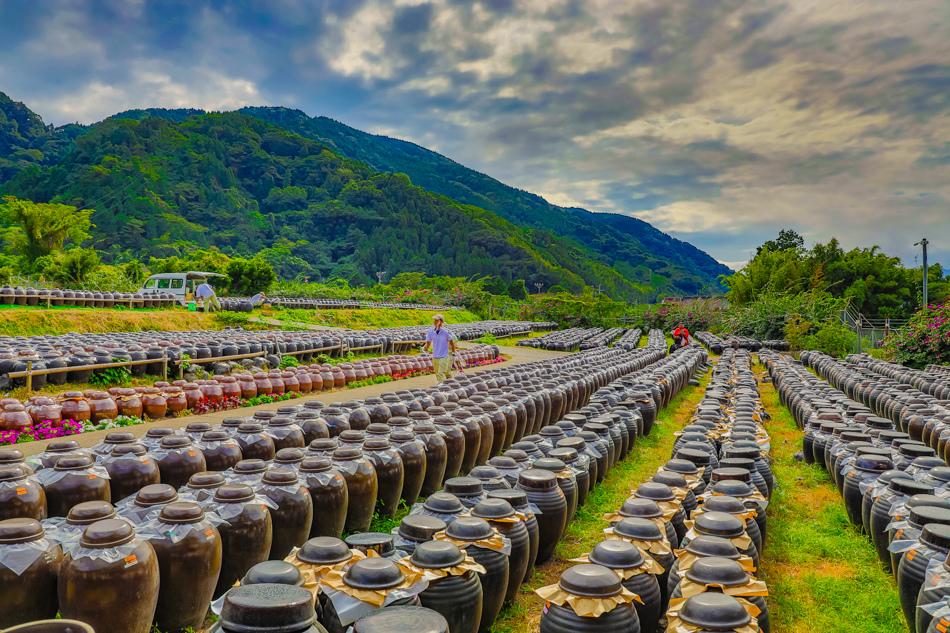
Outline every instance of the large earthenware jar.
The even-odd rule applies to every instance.
[[[446,446],[446,453],[447,457],[445,470],[443,474],[443,483],[447,480],[458,476],[461,470],[466,453],[466,438],[462,428],[457,423],[454,417],[446,415],[438,415],[433,421],[436,428],[441,434]]]
[[[206,517],[200,506],[195,503],[176,502],[165,506],[156,521],[143,527],[141,532],[152,544],[158,560],[161,581],[155,615],[156,626],[162,631],[175,631],[190,627],[196,629],[200,628],[206,616],[222,565],[222,544],[219,532]]]
[[[28,477],[28,469],[20,466],[7,466],[0,469],[0,521],[17,518],[33,519],[38,521],[47,518],[47,504],[44,489],[32,479]]]
[[[558,484],[556,475],[548,470],[533,469],[521,472],[517,488],[525,492],[528,502],[538,507],[540,512],[537,517],[539,532],[539,543],[536,563],[543,563],[551,557],[564,531],[567,515],[567,505],[565,497]]]
[[[487,499],[474,506],[471,515],[486,520],[495,530],[510,540],[509,565],[509,577],[504,598],[505,602],[513,602],[517,597],[519,588],[528,568],[530,549],[530,542],[527,530],[522,520],[508,502],[502,499]]]
[[[398,451],[392,447],[389,439],[370,437],[363,442],[363,454],[371,461],[377,474],[378,488],[378,493],[379,515],[392,518],[395,514],[402,494],[405,475],[403,461]]]
[[[59,460],[53,468],[40,471],[36,476],[39,483],[43,486],[46,496],[49,517],[65,517],[73,506],[82,502],[98,500],[111,502],[111,491],[108,473],[103,467],[94,464],[89,456],[77,456],[75,457],[65,457]]]
[[[64,618],[75,619],[88,623],[98,631],[121,631],[131,633],[147,633],[151,630],[159,593],[160,574],[156,554],[148,541],[137,538],[131,525],[121,519],[107,519],[90,525],[84,532],[78,548],[65,556],[58,582],[60,612]]]
[[[278,416],[270,419],[267,425],[267,431],[274,441],[276,451],[286,448],[299,448],[303,449],[306,445],[303,431],[290,417]]]
[[[217,526],[221,537],[223,550],[221,571],[215,589],[215,597],[221,596],[253,566],[268,559],[273,539],[272,523],[268,508],[260,502],[260,497],[248,486],[241,484],[229,484],[218,488],[212,502],[205,508],[214,512],[223,522]]]
[[[308,490],[300,480],[294,470],[283,468],[273,468],[264,474],[259,493],[269,498],[277,507],[270,510],[273,527],[273,539],[269,560],[283,560],[296,547],[300,547],[309,538],[314,514],[313,502]]]
[[[63,556],[60,546],[47,539],[43,528],[37,520],[28,518],[15,518],[0,521],[0,603],[4,604],[0,612],[0,627],[4,628],[31,621],[53,618],[58,611],[57,594],[57,579],[60,573]]]
[[[307,457],[301,464],[298,471],[300,479],[310,494],[313,507],[316,511],[311,526],[309,537],[332,537],[339,538],[342,534],[346,519],[348,506],[348,491],[346,483],[342,475],[331,467],[330,459],[315,457]]]
[[[349,532],[363,532],[368,530],[374,513],[378,490],[378,482],[376,472],[371,462],[363,456],[362,452],[359,448],[351,447],[342,447],[335,450],[333,454],[333,466],[345,479],[348,492],[348,504],[345,530]]]
[[[444,617],[436,611],[422,607],[402,606],[381,609],[355,622],[353,626],[353,633],[415,633],[423,631],[427,633],[449,633],[448,624]]]
[[[128,388],[119,388],[113,398],[116,403],[118,415],[135,418],[141,418],[143,414],[143,405],[141,397],[134,389]]]
[[[433,424],[426,423],[414,425],[413,430],[417,439],[423,444],[426,452],[426,467],[425,476],[420,495],[426,497],[441,489],[447,462],[447,447],[444,439]]]
[[[506,545],[498,532],[484,519],[473,517],[463,517],[454,522],[445,529],[444,538],[463,548],[465,553],[484,568],[486,572],[478,574],[483,594],[483,601],[479,629],[483,633],[490,629],[502,608],[509,582],[509,564],[510,544]]]
[[[246,422],[239,426],[235,437],[236,437],[244,459],[258,459],[266,461],[272,461],[276,453],[276,447],[273,439],[264,429],[261,424],[254,422]]]
[[[477,571],[465,568],[473,566],[474,562],[455,544],[447,541],[431,541],[419,545],[410,558],[411,565],[418,569],[436,571],[443,576],[429,580],[429,586],[418,595],[422,605],[439,613],[448,621],[449,631],[457,633],[478,633],[483,605],[483,592]]]
[[[539,545],[539,529],[537,519],[528,502],[526,493],[522,490],[510,490],[496,490],[489,492],[489,499],[500,499],[505,501],[524,518],[523,524],[528,534],[528,559],[525,574],[520,582],[525,583],[533,573]],[[498,525],[499,530],[503,533],[502,526]]]
[[[662,612],[662,603],[661,594],[656,577],[658,566],[649,556],[644,556],[640,550],[632,544],[622,540],[608,540],[597,544],[587,556],[588,562],[606,567],[613,570],[621,577],[624,588],[637,595],[641,600],[632,602],[639,618],[642,631],[656,631]]]
[[[151,387],[145,389],[141,397],[142,399],[144,417],[155,420],[164,418],[168,410],[167,402],[163,393],[157,388]]]
[[[153,457],[148,454],[143,444],[134,443],[115,447],[110,455],[105,457],[102,464],[109,474],[112,501],[117,502],[136,493],[144,486],[161,483],[161,474],[159,466]]]
[[[537,590],[538,594],[546,599],[544,612],[541,617],[539,633],[610,633],[618,631],[630,633],[640,633],[641,628],[638,616],[633,606],[633,596],[623,588],[620,577],[612,570],[599,565],[580,564],[566,570],[562,573],[558,584]],[[597,616],[579,615],[568,601],[570,596],[599,600],[622,598],[617,602],[607,603],[613,607]]]
[[[116,403],[113,398],[106,393],[101,391],[91,393],[88,402],[91,414],[90,421],[96,423],[116,418],[118,415],[118,408]]]
[[[158,448],[152,451],[161,473],[161,481],[177,489],[185,485],[193,474],[207,470],[206,461],[201,450],[192,444],[190,439],[186,436],[171,435],[164,438]]]
[[[204,433],[195,445],[204,456],[207,470],[212,471],[225,471],[233,467],[244,458],[239,443],[225,431],[218,431],[212,430]]]
[[[399,454],[403,464],[404,477],[401,495],[401,499],[410,505],[416,503],[419,499],[426,474],[427,462],[427,455],[425,447],[415,436],[411,430],[396,430],[390,434],[389,441]]]

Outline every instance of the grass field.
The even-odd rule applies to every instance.
[[[434,312],[430,310],[388,309],[375,308],[369,309],[311,310],[265,308],[254,312],[255,316],[260,316],[288,322],[287,327],[292,328],[293,322],[344,328],[363,329],[425,325],[431,325]],[[468,323],[481,320],[477,315],[466,310],[455,310],[444,313],[448,327],[453,323]]]
[[[70,332],[87,333],[112,331],[179,330],[217,329],[218,325],[212,316],[180,309],[142,310],[127,310],[83,308],[6,308],[0,311],[0,335],[14,336],[57,335]]]
[[[873,546],[849,524],[842,500],[828,474],[818,466],[795,461],[793,456],[801,447],[802,435],[788,410],[779,403],[778,395],[771,384],[762,384],[761,389],[763,401],[772,418],[766,425],[772,439],[773,472],[776,479],[776,487],[768,512],[768,542],[762,560],[761,578],[769,584],[771,633],[905,633],[907,629],[904,623],[895,584],[880,566]]]

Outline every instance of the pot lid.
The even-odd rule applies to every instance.
[[[186,436],[171,435],[164,437],[161,442],[161,448],[181,448],[189,446],[192,444],[191,439]]]
[[[646,482],[639,485],[634,494],[638,497],[651,499],[655,501],[672,501],[676,498],[669,485],[660,483],[650,482]]]
[[[386,558],[377,557],[359,560],[346,570],[343,580],[345,584],[358,589],[371,590],[381,590],[393,588],[404,582],[405,576],[398,566],[392,561]]]
[[[37,521],[33,519],[23,518],[14,518],[0,521],[0,545],[30,542],[43,537],[45,532],[41,524]]]
[[[644,561],[643,555],[636,546],[628,542],[620,540],[609,540],[598,543],[587,556],[591,563],[603,566],[612,569],[618,569],[622,570],[635,568],[641,566]]]
[[[276,417],[269,419],[268,426],[273,427],[278,427],[289,426],[293,424],[293,420],[291,418],[280,416]]]
[[[950,508],[945,505],[941,505],[921,505],[910,510],[909,521],[918,526],[924,526],[932,524],[950,525]]]
[[[274,631],[305,631],[315,620],[314,600],[310,591],[301,587],[277,584],[253,584],[234,588],[226,593],[219,621],[223,630],[238,633],[250,633]]]
[[[440,518],[422,514],[410,515],[403,518],[398,529],[400,536],[413,541],[427,541],[432,539],[436,533],[446,529],[446,524]]]
[[[113,450],[112,455],[117,456],[128,454],[132,454],[138,456],[146,455],[147,451],[145,446],[138,443],[134,443],[132,444],[127,444],[116,446]]]
[[[332,451],[336,449],[338,445],[336,438],[318,438],[310,442],[309,449],[313,451]]]
[[[187,487],[194,489],[206,489],[219,487],[225,484],[226,480],[221,472],[203,471],[193,474],[189,479]]]
[[[93,461],[89,456],[83,455],[78,455],[60,458],[54,465],[54,470],[58,471],[79,470],[91,467],[93,465]]]
[[[722,495],[731,498],[740,498],[747,497],[753,494],[754,490],[750,484],[741,481],[731,480],[725,480],[716,483],[712,488],[712,492],[716,495]]]
[[[688,484],[683,475],[673,472],[661,470],[652,477],[652,483],[657,483],[666,485],[672,488],[687,488]]]
[[[392,448],[392,445],[388,438],[384,437],[369,437],[363,444],[363,449],[367,451],[384,451]]]
[[[624,516],[632,517],[651,518],[655,518],[663,516],[662,511],[656,502],[650,499],[631,497],[625,501],[618,513]]]
[[[456,496],[450,493],[444,492],[437,492],[429,496],[424,503],[423,507],[428,510],[442,514],[456,514],[463,511],[464,507]]]
[[[720,512],[712,511],[701,514],[695,521],[694,526],[698,533],[715,536],[720,536],[726,538],[735,538],[743,535],[745,531],[743,523],[731,514]]]
[[[571,594],[585,597],[598,598],[611,597],[620,594],[622,590],[621,579],[614,571],[603,566],[595,564],[580,564],[569,568],[562,573],[558,584],[561,589]]]
[[[173,435],[174,431],[169,427],[150,427],[146,433],[147,437],[154,438],[162,438]]]
[[[551,471],[538,469],[532,469],[523,471],[519,474],[518,485],[523,488],[530,491],[543,491],[556,489],[558,486],[556,475]]]
[[[483,491],[482,480],[472,477],[455,477],[449,479],[444,482],[444,491],[450,493],[457,495],[468,496],[480,495]]]
[[[297,586],[303,586],[304,578],[299,569],[288,562],[268,560],[252,566],[241,580],[241,586],[260,584],[271,584]]]
[[[233,466],[233,472],[236,474],[253,474],[262,473],[267,470],[267,465],[263,460],[257,459],[242,459]]]
[[[716,495],[708,498],[703,505],[704,512],[721,512],[731,514],[745,514],[748,510],[737,497]]]
[[[266,472],[261,480],[263,484],[275,486],[286,486],[295,484],[298,480],[297,474],[292,469],[284,468],[274,468]]]
[[[518,468],[517,462],[510,456],[499,456],[501,455],[490,458],[487,463],[495,468],[511,470]]]
[[[67,523],[74,525],[88,525],[104,519],[110,519],[116,517],[116,512],[114,507],[109,503],[101,500],[84,502],[73,506],[68,513],[67,518]]]
[[[909,475],[903,474],[902,477],[893,479],[888,484],[889,489],[895,492],[910,496],[917,494],[933,494],[934,488],[930,485],[910,479]]]
[[[27,472],[25,468],[18,466],[11,466],[0,468],[0,481],[13,481],[26,478]]]
[[[353,534],[345,538],[345,543],[350,547],[364,552],[373,551],[383,556],[387,556],[391,554],[395,551],[392,535],[388,533],[370,532]]]
[[[131,524],[121,519],[105,519],[89,525],[84,531],[80,540],[80,546],[96,549],[102,549],[116,547],[132,540],[135,534]]]
[[[515,509],[523,507],[528,505],[526,493],[522,490],[508,489],[501,489],[497,490],[488,491],[489,498],[502,499],[506,501]]]
[[[301,462],[299,468],[300,472],[323,472],[331,469],[331,461],[322,457],[308,457]]]
[[[453,543],[446,541],[429,541],[419,545],[412,554],[411,559],[412,564],[422,568],[440,569],[453,567],[465,561],[465,553]]]
[[[254,492],[251,487],[243,484],[226,484],[217,489],[214,496],[214,501],[222,503],[248,502],[254,498]]]
[[[247,434],[255,434],[263,432],[263,427],[260,423],[254,422],[244,422],[239,425],[238,429],[238,433]]]
[[[719,467],[721,468],[714,469],[711,474],[711,480],[715,482],[733,480],[744,482],[748,482],[752,479],[750,470],[746,468],[730,467]]]
[[[338,437],[339,441],[351,443],[360,443],[364,441],[364,433],[359,430],[352,430],[348,429],[341,432]]]
[[[477,503],[471,512],[472,516],[488,519],[500,519],[508,517],[516,513],[509,502],[503,499],[490,497]]]
[[[275,456],[275,463],[292,464],[302,462],[305,458],[305,452],[299,448],[293,447],[280,449]]]
[[[691,581],[702,585],[719,584],[728,587],[746,585],[750,578],[738,562],[726,558],[712,557],[697,559],[686,573],[686,578]]]
[[[160,521],[172,524],[185,524],[196,523],[200,521],[204,518],[204,513],[201,507],[197,503],[183,502],[173,502],[165,506],[160,513]]]
[[[316,565],[331,565],[347,561],[352,557],[352,553],[347,545],[340,539],[332,537],[316,537],[306,541],[296,553],[296,557],[303,562]]]
[[[79,449],[79,444],[74,440],[63,440],[59,441],[53,442],[47,445],[46,452],[70,452]]]
[[[649,520],[637,517],[627,517],[614,526],[614,533],[619,536],[636,540],[657,541],[662,540],[664,535],[656,524]]]
[[[352,627],[354,633],[449,633],[447,621],[440,613],[428,608],[411,606],[399,606],[380,609],[358,620]]]
[[[748,625],[751,621],[751,617],[740,602],[733,597],[721,593],[709,592],[704,592],[689,598],[682,606],[679,613],[680,618],[683,622],[706,629],[717,630],[737,629]]]
[[[461,517],[446,528],[446,535],[455,539],[469,541],[476,541],[490,538],[494,535],[495,531],[488,522],[481,518],[473,517]]]
[[[360,448],[354,447],[340,447],[335,449],[332,456],[334,461],[347,461],[356,460],[362,458],[362,452]]]
[[[548,457],[544,458],[539,458],[533,463],[532,468],[545,470],[557,473],[565,470],[567,466],[563,461],[554,457]]]
[[[204,422],[192,422],[187,425],[185,429],[186,433],[204,433],[212,430],[210,423]]]
[[[171,486],[167,484],[151,484],[140,489],[135,496],[135,504],[141,507],[147,507],[169,503],[177,499],[177,491]]]
[[[950,468],[946,467],[939,467],[931,469],[927,472],[928,476],[939,481],[946,482],[950,482]]]
[[[132,432],[120,432],[114,431],[107,434],[103,441],[105,444],[121,444],[134,442],[136,438]]]

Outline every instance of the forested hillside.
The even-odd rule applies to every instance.
[[[95,248],[115,256],[127,251],[136,257],[177,255],[197,246],[247,256],[262,253],[282,276],[341,277],[368,283],[375,270],[391,272],[424,271],[431,275],[494,275],[580,290],[584,284],[601,285],[611,293],[624,294],[635,290],[617,272],[586,257],[564,241],[542,232],[521,229],[480,208],[461,204],[412,185],[406,175],[380,174],[363,163],[342,157],[321,144],[235,112],[188,118],[183,122],[151,117],[141,121],[113,119],[99,124],[75,141],[75,149],[52,168],[24,170],[2,188],[0,193],[40,202],[53,201],[93,209]]]

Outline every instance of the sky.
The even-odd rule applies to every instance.
[[[0,90],[38,112],[47,123],[94,122],[125,109],[140,107],[191,107],[222,111],[249,105],[281,105],[332,118],[362,130],[410,140],[559,205],[635,216],[701,248],[729,266],[740,267],[756,247],[785,227],[800,231],[808,244],[837,237],[846,248],[876,245],[914,266],[920,237],[929,237],[931,258],[950,268],[950,6],[945,0],[348,0],[180,0],[0,0]]]

